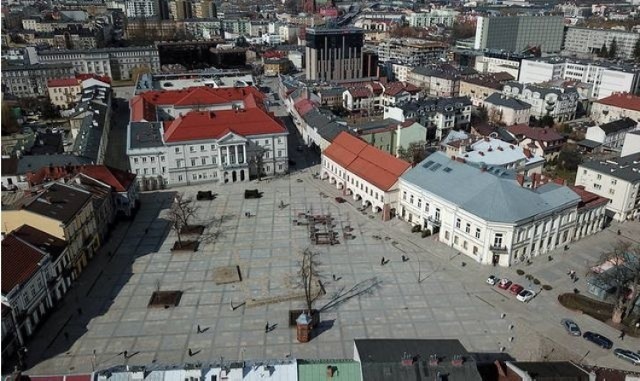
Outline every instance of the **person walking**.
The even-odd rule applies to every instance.
[[[381,262],[381,266],[384,266],[385,264],[385,259],[386,258],[382,257]]]
[[[267,320],[265,327],[265,333],[268,333],[269,331],[269,324]]]
[[[623,341],[626,334],[623,329],[622,331],[621,329],[620,334],[618,338],[622,341]]]

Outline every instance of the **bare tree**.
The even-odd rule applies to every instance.
[[[612,251],[604,254],[599,258],[599,264],[608,263],[612,266],[605,271],[596,270],[590,269],[590,272],[597,274],[603,284],[607,285],[613,290],[614,306],[612,316],[612,322],[618,324],[622,322],[624,318],[632,312],[639,296],[640,274],[640,247],[624,242],[618,242],[614,247]]]
[[[257,172],[257,177],[258,181],[260,181],[264,172],[264,158],[269,149],[263,147],[259,145],[256,145],[253,151],[253,154],[249,160],[249,164],[255,167]]]
[[[189,228],[189,221],[194,218],[199,207],[195,205],[194,200],[190,198],[184,198],[182,194],[177,194],[174,199],[174,202],[169,211],[168,218],[171,223],[172,228],[175,230],[178,238],[179,245],[182,246],[182,239],[181,235],[183,231]]]
[[[318,294],[315,290],[314,286],[321,277],[318,268],[321,264],[317,259],[319,253],[311,251],[308,247],[302,253],[303,257],[299,264],[300,267],[298,273],[299,286],[304,288],[306,305],[308,314],[311,316],[314,303],[318,296]]]

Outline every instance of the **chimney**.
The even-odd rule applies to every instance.
[[[337,369],[338,368],[331,365],[329,365],[327,366],[327,370],[326,372],[327,378],[333,378],[335,373],[336,373]]]
[[[459,367],[463,365],[464,361],[463,357],[460,355],[454,355],[451,361],[451,364],[454,366]]]
[[[435,354],[433,354],[429,356],[429,366],[436,367],[434,366],[438,366],[439,362],[439,359],[437,355]]]
[[[415,358],[409,354],[405,352],[402,357],[401,362],[402,365],[405,366],[411,366],[414,364],[415,360]]]

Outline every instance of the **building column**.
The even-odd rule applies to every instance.
[[[234,145],[235,159],[235,164],[239,164],[238,149],[238,145]]]
[[[243,164],[246,163],[247,163],[246,150],[246,144],[244,144],[242,145],[243,157]]]
[[[229,157],[230,159],[229,152],[229,146],[225,146],[226,154],[226,158],[225,165],[231,164],[230,163]]]

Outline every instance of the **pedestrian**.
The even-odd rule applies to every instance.
[[[269,325],[268,320],[265,326],[265,333],[268,333],[269,331]]]
[[[381,266],[384,266],[385,264],[385,259],[386,258],[382,257],[381,262]]]
[[[620,334],[618,338],[621,339],[622,342],[626,334],[623,329],[622,331],[621,329]]]
[[[621,230],[617,230],[617,235],[621,235]]]
[[[336,281],[336,275],[334,274],[332,274],[333,281]]]

